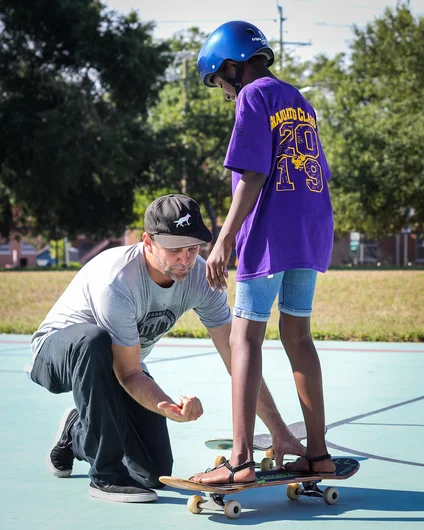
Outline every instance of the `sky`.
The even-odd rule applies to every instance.
[[[362,28],[376,17],[381,16],[386,7],[395,7],[398,0],[279,0],[285,20],[283,24],[283,40],[287,42],[307,42],[312,44],[305,46],[285,45],[285,50],[293,52],[300,60],[309,60],[322,53],[332,58],[337,52],[348,52],[353,36],[352,28],[354,24]],[[125,13],[134,8],[143,21],[155,21],[156,26],[153,34],[157,39],[169,38],[179,30],[197,25],[204,33],[209,33],[221,24],[230,20],[245,20],[259,27],[269,40],[279,40],[279,17],[276,0],[120,0],[102,0],[108,7]],[[410,6],[414,15],[424,15],[424,0],[410,0]]]

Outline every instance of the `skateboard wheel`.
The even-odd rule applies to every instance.
[[[214,466],[212,467],[216,467],[222,464],[223,464],[226,459],[224,456],[219,455],[219,456],[216,457],[214,461]]]
[[[332,505],[337,503],[339,497],[339,493],[336,487],[329,487],[324,490],[323,494],[323,498],[326,504]]]
[[[226,503],[224,507],[224,512],[227,518],[234,519],[238,518],[240,516],[241,512],[241,504],[237,501],[231,500]]]
[[[299,499],[301,495],[297,492],[300,490],[300,485],[297,483],[292,483],[288,485],[286,489],[286,494],[289,499],[294,501]]]
[[[200,503],[203,503],[204,501],[202,497],[198,495],[193,495],[195,496],[191,496],[188,500],[187,505],[189,511],[194,514],[198,514],[202,512],[203,508],[200,507]]]
[[[261,471],[269,471],[273,469],[274,465],[274,463],[272,459],[270,458],[265,458],[261,460],[260,467]]]
[[[270,449],[265,452],[265,457],[267,458],[274,459],[275,457],[275,453],[273,449],[273,448]]]

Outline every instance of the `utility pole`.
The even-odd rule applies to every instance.
[[[313,43],[311,41],[307,42],[289,42],[283,40],[283,22],[287,19],[283,17],[283,7],[279,4],[277,0],[277,7],[279,15],[279,27],[280,33],[279,37],[280,51],[280,67],[282,70],[283,64],[283,59],[284,45],[286,44],[288,45],[307,46],[311,45]]]
[[[195,57],[197,54],[192,51],[185,51],[177,53],[175,56],[182,59],[182,78],[184,85],[184,101],[183,110],[184,116],[186,116],[188,109],[189,78],[189,58]],[[181,190],[183,194],[187,194],[187,168],[186,157],[184,153],[182,161],[183,171],[181,182]],[[185,134],[183,138],[183,144],[185,150],[187,147],[187,140]]]
[[[184,56],[182,60],[182,77],[184,84],[184,113],[188,112],[187,111],[188,105],[189,78],[188,69],[188,56]]]
[[[184,105],[183,109],[184,117],[186,117],[188,106],[188,93],[189,89],[188,66],[188,57],[183,55],[182,64],[182,77],[184,85]],[[186,195],[187,191],[187,176],[186,157],[184,152],[182,162],[183,168],[183,172],[181,182],[181,192]],[[184,134],[183,140],[183,144],[184,150],[186,147],[186,137]]]

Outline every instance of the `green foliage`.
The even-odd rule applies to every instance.
[[[278,49],[278,42],[274,41],[269,42],[275,54],[275,59],[273,64],[270,69],[274,75],[280,79],[297,87],[301,87],[308,86],[310,79],[310,61],[300,62],[295,56],[288,52],[284,52],[284,59],[281,65],[281,55]]]
[[[424,98],[424,18],[414,18],[407,5],[399,5],[395,10],[387,9],[384,15],[362,30],[356,28],[350,61],[345,64],[343,55],[331,61],[321,57],[313,65],[314,78],[327,87],[315,101],[320,117],[320,132],[334,177],[331,183],[336,217],[336,227],[340,230],[359,230],[373,236],[395,234],[405,227],[424,224],[424,160],[423,156],[424,134],[424,116],[422,112],[422,102]]]
[[[161,94],[159,103],[152,109],[150,120],[155,131],[157,142],[160,146],[156,156],[153,181],[157,186],[169,186],[184,192],[196,199],[205,209],[211,222],[215,238],[217,234],[217,217],[226,212],[224,202],[231,193],[230,182],[230,173],[222,167],[234,120],[234,104],[226,102],[221,91],[207,88],[203,86],[197,73],[196,58],[205,37],[196,27],[188,31],[177,34],[171,43],[176,59],[171,74],[173,78],[164,88]]]
[[[134,13],[125,16],[106,10],[100,2],[89,0],[1,0],[0,5],[0,128],[1,132],[0,147],[0,231],[6,236],[12,227],[43,234],[52,239],[79,233],[102,235],[121,232],[132,219],[133,191],[145,176],[150,163],[151,136],[145,122],[148,108],[153,104],[159,91],[163,74],[169,62],[167,45],[152,43],[152,26],[140,22]]]

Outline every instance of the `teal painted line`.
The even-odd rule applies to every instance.
[[[384,426],[405,427],[424,427],[424,424],[412,424],[406,423],[402,424],[398,423],[387,423],[367,422],[355,422],[354,426],[355,425],[359,425],[376,426]]]
[[[31,357],[31,352],[25,353],[7,352],[0,352],[0,357]]]
[[[327,425],[327,430],[343,425],[368,416],[378,414],[402,406],[416,402],[422,400],[424,400],[424,396],[420,396],[420,397],[409,400],[392,405],[379,409],[366,413],[355,416]]]
[[[28,344],[30,343],[30,339],[26,340],[6,340],[0,339],[0,344]]]
[[[345,453],[350,453],[372,459],[413,466],[424,467],[424,464],[416,462],[381,456],[352,449],[334,444],[326,440],[327,446]],[[416,398],[405,401],[379,409],[366,413],[348,418],[328,425],[326,430],[350,423],[358,419],[377,414],[416,402],[424,400],[424,395]]]
[[[338,450],[344,453],[350,453],[372,459],[407,465],[422,467],[424,467],[424,464],[405,460],[395,459],[389,457],[385,457],[369,453],[359,451],[349,448],[337,445],[330,442],[326,439],[326,443],[328,447]]]
[[[424,353],[424,350],[414,349],[381,349],[377,347],[378,342],[374,344],[376,344],[376,348],[336,348],[326,347],[328,348],[316,346],[317,351],[335,351],[339,352],[342,351],[351,352],[355,352],[386,353]],[[265,347],[265,349],[280,349],[275,347]]]
[[[382,349],[378,348],[378,343],[373,343],[377,346],[374,348],[348,347],[322,347],[318,345],[316,346],[318,351],[354,352],[386,353],[424,353],[424,349],[392,349],[388,348]],[[186,338],[188,339],[181,338],[180,342],[170,343],[160,343],[155,346],[155,348],[191,348],[200,349],[206,346],[202,344],[190,344],[182,341],[191,341],[197,339]],[[0,344],[23,344],[30,345],[30,337],[26,340],[17,340],[5,339],[0,338]],[[263,350],[283,350],[282,346],[265,346],[262,347]],[[407,343],[411,345],[415,343]]]
[[[219,354],[215,351],[211,352],[207,352],[182,356],[160,359],[150,360],[146,359],[146,364],[149,365],[156,363],[159,363],[185,359],[214,355],[218,355]]]
[[[424,522],[424,517],[365,517],[361,516],[356,518],[354,517],[346,517],[344,514],[341,520],[344,522],[353,522],[361,524],[370,523],[372,524],[368,527],[373,530],[375,527],[375,522],[396,523],[411,523]],[[321,515],[319,517],[319,521],[326,521],[334,523],[334,522],[339,520],[335,517],[325,517]],[[393,529],[394,527],[392,524],[390,527],[386,526],[386,528],[390,528]]]

